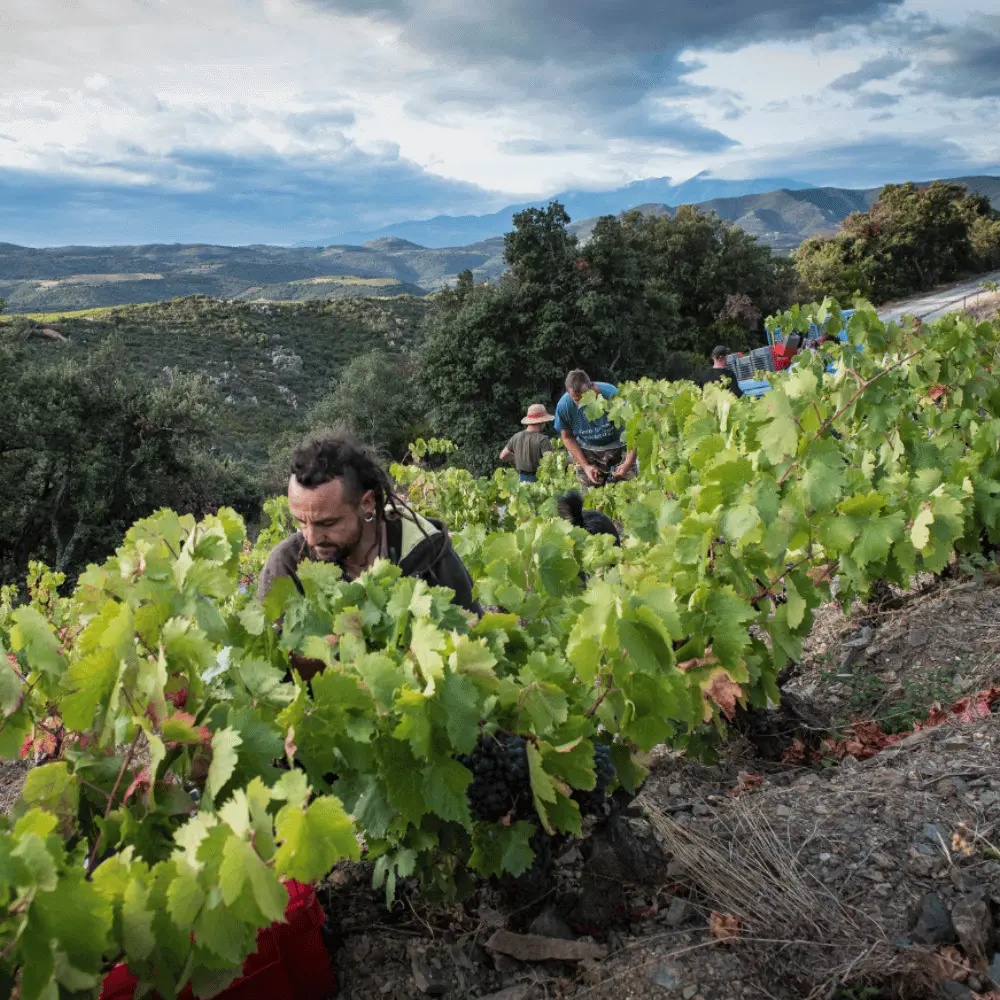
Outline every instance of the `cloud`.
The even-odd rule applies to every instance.
[[[983,159],[956,142],[942,139],[876,133],[844,142],[804,142],[782,146],[769,155],[750,157],[741,166],[748,176],[781,174],[820,186],[838,186],[860,188],[877,187],[887,183],[908,181],[927,181],[939,178],[1000,173],[1000,158]]]
[[[657,56],[664,51],[704,44],[744,45],[759,38],[776,39],[812,32],[821,27],[870,21],[901,5],[901,0],[725,0],[721,3],[673,3],[662,0],[630,0],[626,3],[609,3],[601,0],[472,0],[460,5],[447,0],[397,0],[388,4],[376,0],[313,0],[317,8],[386,20],[402,28],[402,38],[425,50],[459,53],[475,61],[505,58],[540,63],[568,61],[600,55],[606,58],[621,54]]]
[[[683,103],[693,98],[712,95],[716,88],[694,85],[687,77],[702,68],[685,54],[697,46],[735,49],[757,40],[799,39],[838,25],[866,23],[900,6],[903,0],[725,0],[718,4],[633,0],[623,4],[597,0],[468,0],[463,4],[440,0],[310,0],[314,9],[383,22],[401,46],[426,55],[436,68],[424,79],[413,79],[406,110],[412,117],[439,124],[457,126],[463,114],[526,115],[543,125],[547,141],[562,121],[568,143],[578,131],[605,143],[629,143],[648,150],[664,149],[679,153],[719,153],[739,143],[696,117]],[[452,71],[442,75],[437,67],[444,65]]]
[[[284,157],[273,154],[233,155],[200,151],[178,151],[167,157],[149,157],[143,167],[141,155],[134,153],[128,165],[133,171],[144,170],[144,183],[123,184],[120,177],[91,179],[70,174],[0,168],[0,241],[39,246],[41,233],[46,245],[81,243],[215,242],[237,244],[322,238],[352,229],[373,229],[397,219],[427,217],[443,211],[456,214],[501,206],[508,198],[475,186],[438,177],[399,157],[380,159],[351,147],[338,161],[319,157]],[[184,188],[174,183],[179,175],[190,180]]]
[[[933,93],[956,99],[988,99],[1000,97],[1000,14],[981,13],[973,15],[965,24],[931,30],[923,26],[922,56],[913,86],[915,92]]]
[[[911,66],[911,59],[897,56],[887,55],[866,62],[856,71],[842,75],[836,79],[829,85],[831,89],[839,91],[853,92],[869,82],[888,80]]]
[[[862,92],[857,94],[854,100],[854,106],[859,108],[878,109],[882,109],[895,106],[900,103],[900,95],[881,92]]]
[[[594,147],[585,143],[577,143],[555,142],[549,140],[528,138],[515,138],[498,143],[500,150],[506,153],[519,156],[556,155],[567,152],[586,151]]]

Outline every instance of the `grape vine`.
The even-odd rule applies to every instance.
[[[102,973],[119,960],[167,999],[191,982],[198,996],[211,996],[236,976],[260,929],[284,913],[283,879],[314,880],[340,859],[360,857],[359,837],[390,900],[402,878],[417,878],[428,895],[446,897],[474,876],[518,875],[540,869],[555,837],[582,835],[581,817],[618,786],[634,791],[644,777],[634,753],[664,742],[697,755],[723,735],[738,703],[760,707],[778,699],[777,673],[797,656],[835,577],[844,603],[865,594],[878,579],[906,585],[917,572],[939,573],[954,555],[1000,537],[1000,385],[997,326],[953,315],[919,330],[883,324],[861,303],[848,325],[849,341],[820,358],[804,353],[763,398],[736,400],[721,387],[645,381],[625,387],[606,407],[640,457],[637,478],[587,493],[587,501],[625,524],[621,548],[558,519],[552,498],[572,483],[563,452],[548,456],[538,483],[522,484],[511,471],[478,481],[461,469],[396,468],[394,472],[415,508],[448,521],[489,613],[477,621],[450,603],[450,596],[381,562],[349,584],[331,564],[302,567],[303,594],[283,580],[258,605],[252,583],[267,550],[287,529],[282,502],[268,505],[274,525],[250,548],[240,519],[227,509],[200,522],[164,510],[132,527],[114,556],[86,571],[70,594],[44,567],[34,568],[27,600],[0,591],[0,757],[37,759],[13,814],[0,820],[0,983],[26,1000],[96,992]],[[836,305],[823,304],[775,318],[784,331],[841,322]],[[287,671],[293,652],[327,665],[309,684]]]

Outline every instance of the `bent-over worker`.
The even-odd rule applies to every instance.
[[[577,477],[584,487],[603,484],[609,477],[617,481],[629,478],[635,464],[636,452],[634,448],[627,452],[621,437],[621,430],[612,423],[606,413],[593,420],[589,420],[578,404],[585,393],[595,391],[607,400],[613,398],[618,392],[617,387],[609,383],[592,381],[585,371],[577,368],[568,374],[566,380],[566,392],[560,399],[556,408],[555,429],[559,431],[576,468]]]

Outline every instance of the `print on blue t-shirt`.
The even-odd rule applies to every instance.
[[[556,418],[554,426],[557,431],[569,430],[580,446],[593,450],[607,450],[620,444],[621,429],[615,426],[604,413],[594,421],[588,420],[583,411],[567,392],[562,396],[557,405],[555,413]],[[617,394],[617,388],[609,383],[595,382],[594,387],[606,399],[610,399]]]

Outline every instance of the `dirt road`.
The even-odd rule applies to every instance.
[[[1000,270],[974,279],[942,287],[931,293],[893,303],[889,303],[879,309],[877,313],[883,322],[898,320],[904,315],[915,315],[925,321],[934,320],[950,312],[961,310],[976,303],[978,297],[982,295],[981,284],[985,281],[1000,281]]]

